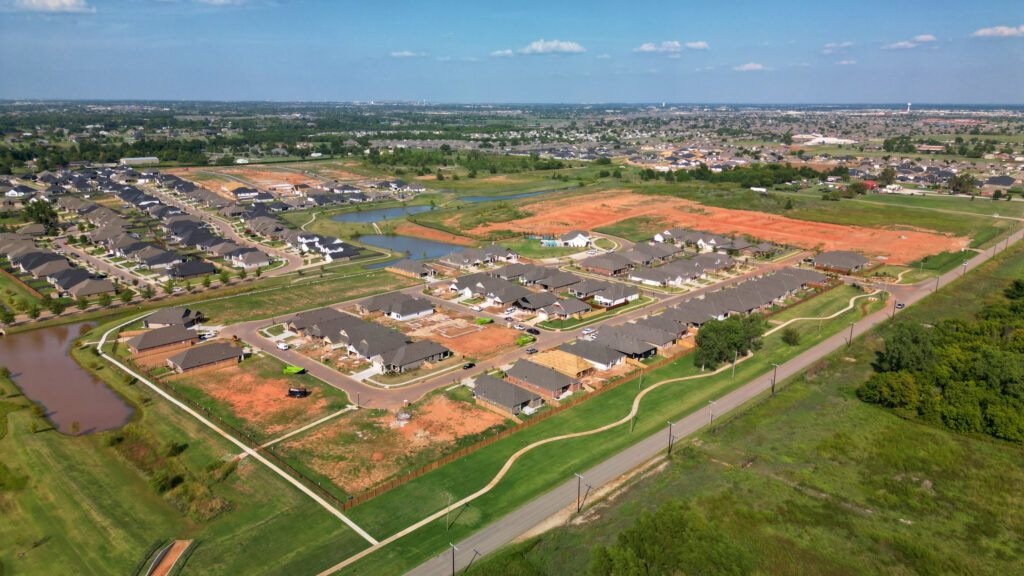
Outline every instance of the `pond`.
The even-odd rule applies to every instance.
[[[115,392],[76,363],[69,354],[73,341],[94,327],[89,323],[78,323],[41,329],[0,337],[0,364],[10,370],[13,381],[29,399],[43,406],[47,417],[59,431],[67,434],[96,432],[117,428],[129,421],[134,409]]]
[[[430,205],[415,205],[401,207],[381,208],[347,212],[331,216],[331,221],[350,223],[366,223],[377,222],[432,210]]]
[[[459,245],[407,236],[397,235],[362,235],[355,239],[361,243],[401,253],[408,253],[409,257],[416,260],[435,259],[465,247]],[[380,262],[367,266],[367,268],[383,268],[391,262]]]
[[[511,200],[531,197],[550,193],[564,191],[574,187],[551,189],[509,195],[491,196],[471,196],[459,197],[457,200],[468,203],[475,203],[493,201]]]

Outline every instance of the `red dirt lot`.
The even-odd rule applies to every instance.
[[[405,222],[395,227],[395,234],[410,236],[431,240],[467,246],[474,246],[477,244],[473,239],[452,234],[410,222]]]
[[[486,224],[469,231],[475,235],[484,235],[493,230],[513,230],[522,232],[556,234],[575,229],[589,230],[638,216],[657,215],[669,224],[722,234],[748,235],[756,238],[807,249],[846,250],[861,252],[868,256],[884,256],[890,264],[905,264],[939,252],[960,250],[969,244],[969,238],[960,238],[928,231],[910,230],[891,230],[799,220],[766,213],[711,207],[678,198],[644,196],[623,190],[606,192],[576,199],[571,203],[560,200],[543,201],[526,206],[533,215],[513,221]]]
[[[190,378],[188,374],[173,377],[169,380],[185,380],[191,386],[195,386],[218,401],[228,405],[233,413],[253,424],[268,435],[279,433],[296,427],[296,423],[305,423],[324,410],[327,404],[319,390],[314,389],[308,398],[297,400],[286,396],[290,381],[282,378],[263,378],[244,369],[242,364],[228,366]]]
[[[500,349],[514,345],[515,340],[520,336],[519,332],[513,329],[499,326],[489,325],[481,331],[453,338],[438,337],[433,339],[458,354],[465,356],[474,356],[489,355]]]
[[[326,424],[310,433],[282,443],[281,448],[287,457],[299,459],[312,469],[325,476],[349,494],[358,494],[376,486],[411,466],[418,466],[442,454],[458,438],[483,432],[490,428],[504,423],[503,417],[468,403],[455,401],[443,396],[434,396],[424,403],[409,409],[410,418],[402,423],[391,413],[376,415],[371,411],[359,411]]]
[[[268,187],[279,184],[304,184],[313,186],[319,183],[317,180],[303,174],[294,172],[279,170],[269,170],[259,166],[255,166],[251,168],[234,168],[222,170],[222,172],[235,175],[258,184],[263,187]]]

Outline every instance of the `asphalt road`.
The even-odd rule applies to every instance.
[[[233,324],[224,328],[220,334],[229,337],[234,336],[286,362],[306,369],[311,375],[347,393],[352,401],[364,407],[388,409],[396,409],[413,402],[439,387],[451,385],[468,376],[474,376],[526,356],[522,348],[513,348],[478,362],[473,371],[468,372],[457,370],[448,372],[407,385],[384,388],[361,382],[324,365],[319,362],[293,350],[283,351],[276,348],[276,343],[259,334],[259,330],[273,323],[265,320]],[[591,326],[597,328],[618,325],[646,316],[664,308],[713,290],[717,290],[792,264],[800,260],[804,254],[800,253],[780,261],[766,265],[721,283],[682,294],[666,295],[650,292],[646,293],[658,299],[656,303],[620,314]],[[575,339],[581,329],[556,332],[542,330],[533,346],[541,350],[552,348]],[[424,298],[421,284],[402,290],[413,296]],[[461,306],[444,301],[445,306]],[[361,300],[354,300],[344,304],[348,305]],[[481,314],[501,319],[497,315]],[[443,301],[430,298],[439,304]],[[278,320],[289,317],[283,315]]]
[[[539,496],[460,542],[456,543],[455,566],[460,571],[472,560],[476,551],[484,555],[491,553],[540,524],[557,512],[576,504],[577,480],[573,477],[546,493]],[[658,456],[667,448],[668,432],[667,427],[664,431],[654,434],[597,465],[580,473],[586,483],[596,489],[617,479]],[[730,412],[765,393],[771,388],[772,373],[769,371],[705,407],[696,411],[673,425],[674,442],[682,441],[708,425],[713,417],[717,418]],[[847,346],[849,332],[845,329],[778,367],[777,378],[781,381],[800,373],[822,358]],[[907,306],[912,305],[935,290],[937,282],[929,280],[913,286],[893,287],[893,298]],[[437,576],[450,574],[452,569],[450,549],[407,573],[414,576]],[[947,283],[984,262],[1005,245],[1001,242],[996,248],[990,249],[968,261],[966,267],[960,267],[941,276],[939,286]],[[889,319],[893,309],[889,308],[867,316],[854,324],[852,333],[855,338]],[[1010,244],[1019,241],[1024,232],[1016,232],[1009,239]]]

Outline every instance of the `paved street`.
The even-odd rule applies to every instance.
[[[460,571],[472,560],[475,550],[485,555],[494,551],[540,524],[555,513],[575,504],[577,491],[576,478],[567,478],[565,482],[548,492],[539,496],[462,541],[455,543],[459,550],[456,554],[456,566]],[[661,454],[667,446],[667,430],[652,435],[601,463],[581,473],[585,481],[596,489],[619,478]],[[713,406],[701,409],[684,418],[673,426],[675,442],[683,441],[709,424],[712,412],[716,418],[730,412],[770,390],[772,375],[769,371],[740,388],[716,400]],[[846,346],[849,332],[844,330],[778,367],[778,380],[782,381],[803,371],[819,360]],[[913,286],[894,286],[892,292],[897,301],[910,306],[934,291],[937,283],[932,279]],[[451,553],[447,551],[409,572],[413,576],[439,576],[451,573]],[[853,336],[857,337],[888,319],[893,310],[889,308],[867,316],[853,326]],[[967,262],[966,270],[974,269],[1004,247],[1002,241],[996,248],[990,249]],[[941,276],[939,285],[943,285],[963,274],[965,270],[959,267]],[[1010,244],[1019,241],[1024,233],[1018,232],[1010,236]]]

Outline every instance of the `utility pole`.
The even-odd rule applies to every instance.
[[[574,473],[578,480],[577,485],[577,513],[580,513],[582,502],[581,504],[582,481],[582,477],[579,473]]]
[[[456,546],[452,543],[450,543],[451,550],[452,556],[451,555],[452,576],[455,576],[456,572],[455,561],[456,561],[455,556],[456,551],[458,550]]]
[[[738,350],[734,350],[734,359],[732,365],[732,378],[735,378],[736,365],[738,357]]]
[[[357,391],[357,399],[356,406],[357,408],[361,407],[360,398],[360,392]]]
[[[448,505],[446,508],[446,531],[450,531],[450,522],[449,520],[452,501],[452,496],[450,492],[448,495]]]
[[[713,410],[715,403],[716,402],[712,400],[710,401],[709,402],[709,428],[713,426],[714,413]]]
[[[855,322],[850,322],[850,330],[848,340],[848,349],[851,345],[852,347],[852,342],[854,327]]]
[[[776,384],[778,364],[773,363],[773,373],[771,383],[771,396],[775,395]]]
[[[967,261],[964,261],[962,265],[962,277],[966,274],[967,266]]]
[[[673,443],[673,423],[670,421],[668,421],[668,443],[667,456],[671,458]]]
[[[467,565],[465,569],[463,570],[463,574],[469,573],[468,572],[472,564],[478,556],[482,556],[482,555],[478,550],[474,549],[473,550],[474,554],[470,561]]]
[[[940,278],[940,276],[938,276],[934,279],[936,280],[935,285],[933,292],[938,290],[939,286]]]
[[[894,296],[893,299],[893,306],[891,316],[891,320],[894,320],[897,309],[897,300]]]

